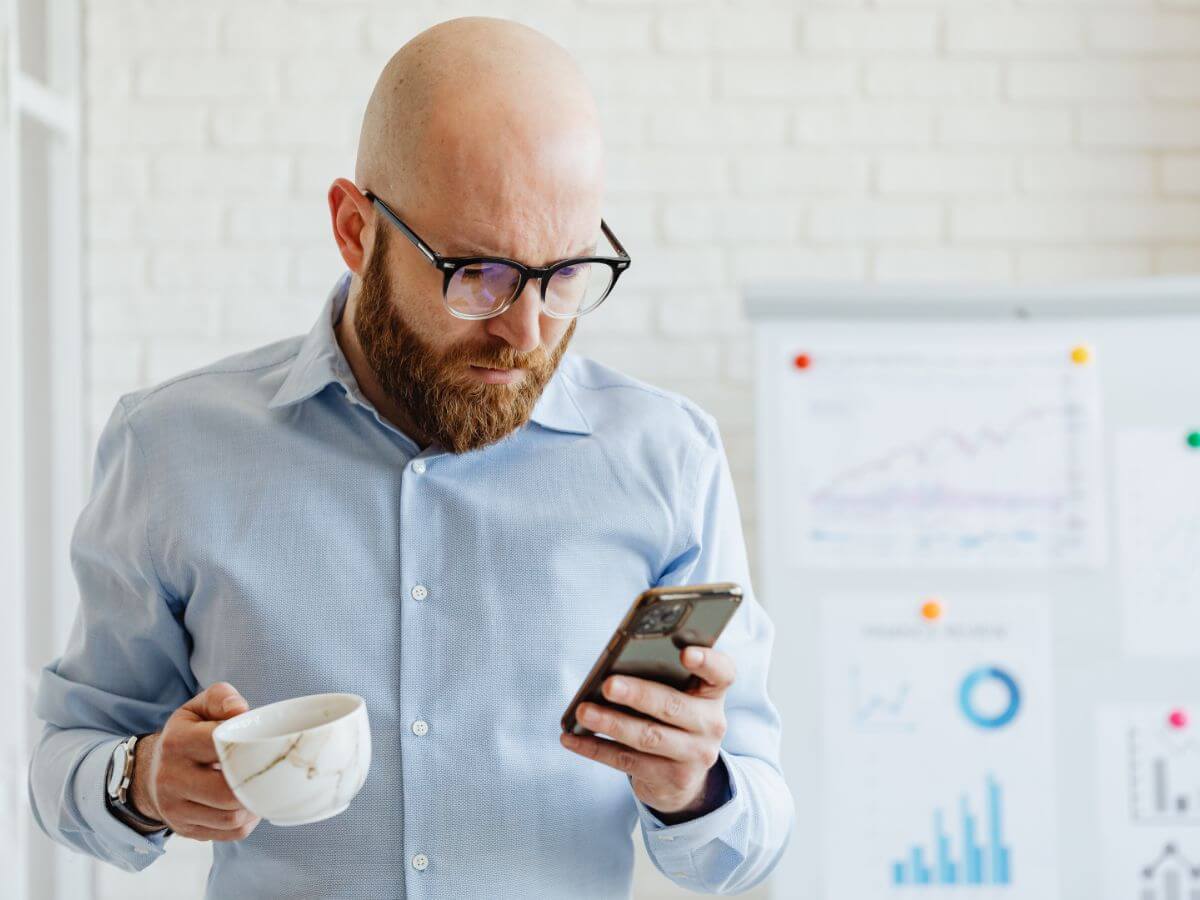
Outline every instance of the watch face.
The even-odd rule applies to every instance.
[[[123,742],[117,745],[110,762],[109,776],[107,786],[107,791],[110,798],[116,798],[120,784],[124,776],[124,772],[126,756],[126,746]]]

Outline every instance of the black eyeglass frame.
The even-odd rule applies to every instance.
[[[629,267],[631,260],[627,252],[605,221],[601,219],[601,229],[619,255],[615,257],[597,256],[574,257],[557,261],[545,267],[532,267],[510,258],[489,256],[445,257],[438,253],[411,228],[380,198],[371,191],[364,191],[363,195],[382,210],[393,223],[434,266],[443,272],[443,301],[448,311],[457,318],[477,320],[490,318],[504,313],[520,296],[530,278],[538,278],[542,310],[551,317],[564,319],[577,318],[598,308],[611,293],[621,273]],[[512,296],[495,310],[479,315],[466,314],[449,306],[448,288],[455,273],[464,266],[488,262],[505,264],[519,271],[519,280]],[[612,271],[611,281],[601,297],[584,310],[568,316],[554,313],[546,306],[546,286],[551,276],[557,271],[568,266],[584,263],[606,264]]]

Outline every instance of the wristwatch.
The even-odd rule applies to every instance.
[[[132,782],[135,759],[135,748],[140,735],[132,735],[116,746],[108,762],[105,778],[106,804],[115,817],[129,825],[135,824],[143,828],[170,831],[166,823],[145,817],[134,808],[128,796],[128,791]]]

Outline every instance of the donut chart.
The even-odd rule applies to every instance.
[[[1020,705],[1020,691],[1014,678],[1003,669],[993,666],[984,666],[972,670],[965,676],[960,687],[959,698],[960,706],[964,715],[973,724],[984,729],[996,729],[1004,727],[1015,717]],[[975,706],[974,693],[977,688],[991,682],[998,683],[1007,695],[1007,702],[999,712],[989,714],[982,712]]]

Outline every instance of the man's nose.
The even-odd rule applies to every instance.
[[[515,349],[522,353],[527,353],[537,348],[541,342],[540,325],[541,309],[540,284],[531,278],[524,287],[520,295],[506,311],[500,315],[488,320],[488,331],[503,338]]]

